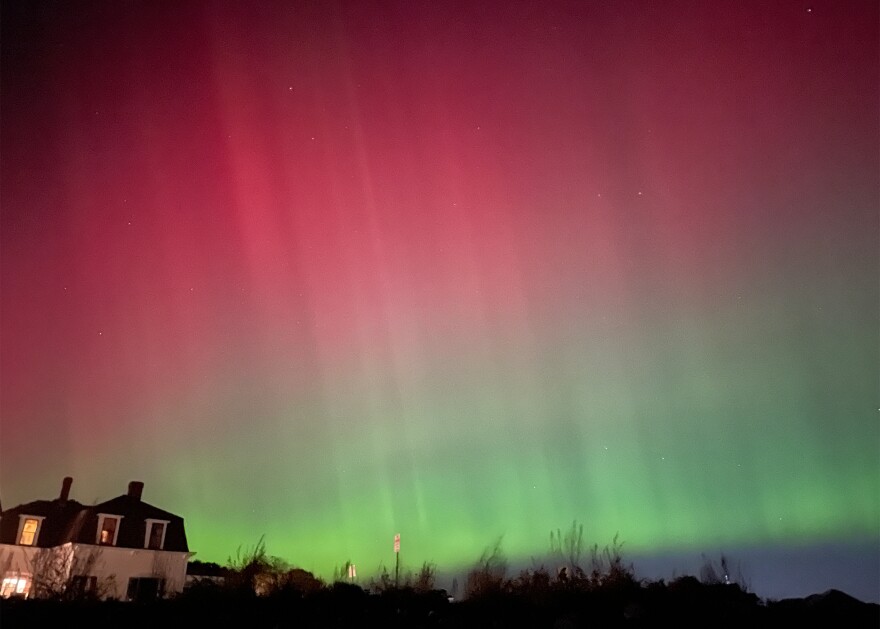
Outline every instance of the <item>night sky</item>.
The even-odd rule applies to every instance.
[[[128,480],[145,481],[144,500],[183,516],[196,558],[222,562],[264,534],[269,552],[325,576],[350,559],[364,576],[393,563],[392,536],[401,532],[404,567],[430,560],[449,572],[468,566],[500,536],[512,563],[547,553],[550,530],[582,521],[586,541],[606,544],[618,532],[628,553],[680,572],[703,553],[745,557],[744,569],[758,595],[801,595],[835,586],[872,601],[880,598],[880,430],[878,201],[880,197],[878,5],[875,1],[609,2],[2,2],[2,257],[0,497],[4,506],[57,495],[63,475],[74,476],[72,497],[87,503],[124,493]]]

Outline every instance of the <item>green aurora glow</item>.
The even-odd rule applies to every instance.
[[[62,476],[74,476],[73,496],[85,503],[118,495],[132,478],[145,481],[144,500],[183,516],[196,558],[221,562],[265,536],[268,552],[324,576],[350,559],[364,576],[393,561],[392,536],[401,532],[404,568],[432,560],[449,572],[469,565],[500,536],[512,562],[546,554],[549,531],[579,520],[587,541],[606,544],[618,533],[633,554],[866,539],[880,547],[880,396],[878,392],[878,9],[875,2],[821,3],[809,13],[792,3],[552,3],[540,11],[514,4],[500,13],[390,2],[368,10],[362,3],[267,3],[258,11],[246,3],[114,4],[40,13],[4,2],[2,282],[2,496],[4,505],[55,496]]]

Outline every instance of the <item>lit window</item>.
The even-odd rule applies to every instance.
[[[27,597],[30,590],[30,578],[25,575],[15,574],[11,576],[4,577],[0,586],[0,597],[5,598],[12,596],[18,596]]]
[[[33,546],[37,545],[39,538],[39,533],[44,516],[23,515],[19,515],[19,524],[17,540],[19,545]]]
[[[25,518],[18,544],[31,546],[35,544],[37,532],[39,527],[39,520],[32,518]]]
[[[160,521],[149,519],[147,521],[145,545],[146,549],[161,550],[164,548],[164,540],[168,521]]]
[[[121,517],[113,515],[99,514],[97,544],[113,546],[116,545]]]

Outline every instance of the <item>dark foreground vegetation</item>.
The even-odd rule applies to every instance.
[[[452,601],[446,591],[435,589],[433,564],[424,564],[419,572],[406,574],[397,584],[386,569],[364,587],[344,581],[347,565],[337,571],[337,581],[328,585],[308,572],[266,555],[263,545],[223,567],[208,565],[207,578],[196,581],[177,597],[144,602],[81,600],[3,600],[0,604],[0,625],[5,629],[43,627],[137,628],[246,627],[258,629],[307,628],[474,628],[509,627],[565,629],[587,627],[880,627],[880,606],[862,602],[835,590],[801,599],[766,601],[749,592],[739,576],[730,577],[727,560],[707,561],[699,577],[682,576],[668,582],[637,580],[631,566],[623,563],[619,545],[589,549],[585,568],[581,563],[580,533],[575,527],[571,533],[556,538],[554,549],[561,563],[552,573],[540,566],[511,577],[499,545],[484,554],[467,576],[462,601]]]
[[[493,593],[460,602],[449,602],[444,592],[419,592],[408,588],[371,594],[356,585],[337,583],[308,594],[288,590],[260,597],[250,594],[203,590],[188,592],[174,599],[145,603],[32,600],[4,600],[0,605],[0,623],[4,628],[25,627],[89,627],[93,628],[142,627],[252,627],[256,628],[447,627],[452,628],[529,627],[558,629],[588,627],[880,627],[880,613],[877,605],[862,603],[836,591],[805,599],[764,602],[736,586],[703,584],[688,576],[669,583],[634,584],[588,591],[539,584]]]

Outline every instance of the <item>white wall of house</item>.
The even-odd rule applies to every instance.
[[[105,596],[109,598],[126,599],[129,578],[148,577],[164,579],[165,583],[164,588],[166,594],[182,593],[185,583],[187,562],[190,552],[180,552],[125,548],[105,546],[78,545],[77,553],[96,548],[100,550],[100,555],[96,563],[93,575],[98,577],[99,582],[105,580],[109,582],[112,578],[113,587],[109,587]]]
[[[0,544],[0,571],[4,572],[9,571],[19,571],[28,572],[32,563],[34,554],[41,549],[31,546],[27,546],[7,544]]]
[[[30,595],[36,595],[36,588],[31,587],[35,581],[54,581],[48,585],[60,586],[75,575],[96,576],[98,592],[103,598],[126,599],[130,578],[156,578],[164,580],[164,591],[166,595],[182,592],[185,584],[187,560],[192,553],[66,543],[61,546],[46,549],[16,545],[0,544],[0,574],[4,579],[27,578]]]
[[[18,595],[27,595],[31,588],[32,574],[35,554],[39,549],[34,547],[8,544],[0,544],[0,576],[3,586],[3,594],[7,595],[13,592]],[[22,585],[17,585],[20,580]]]

